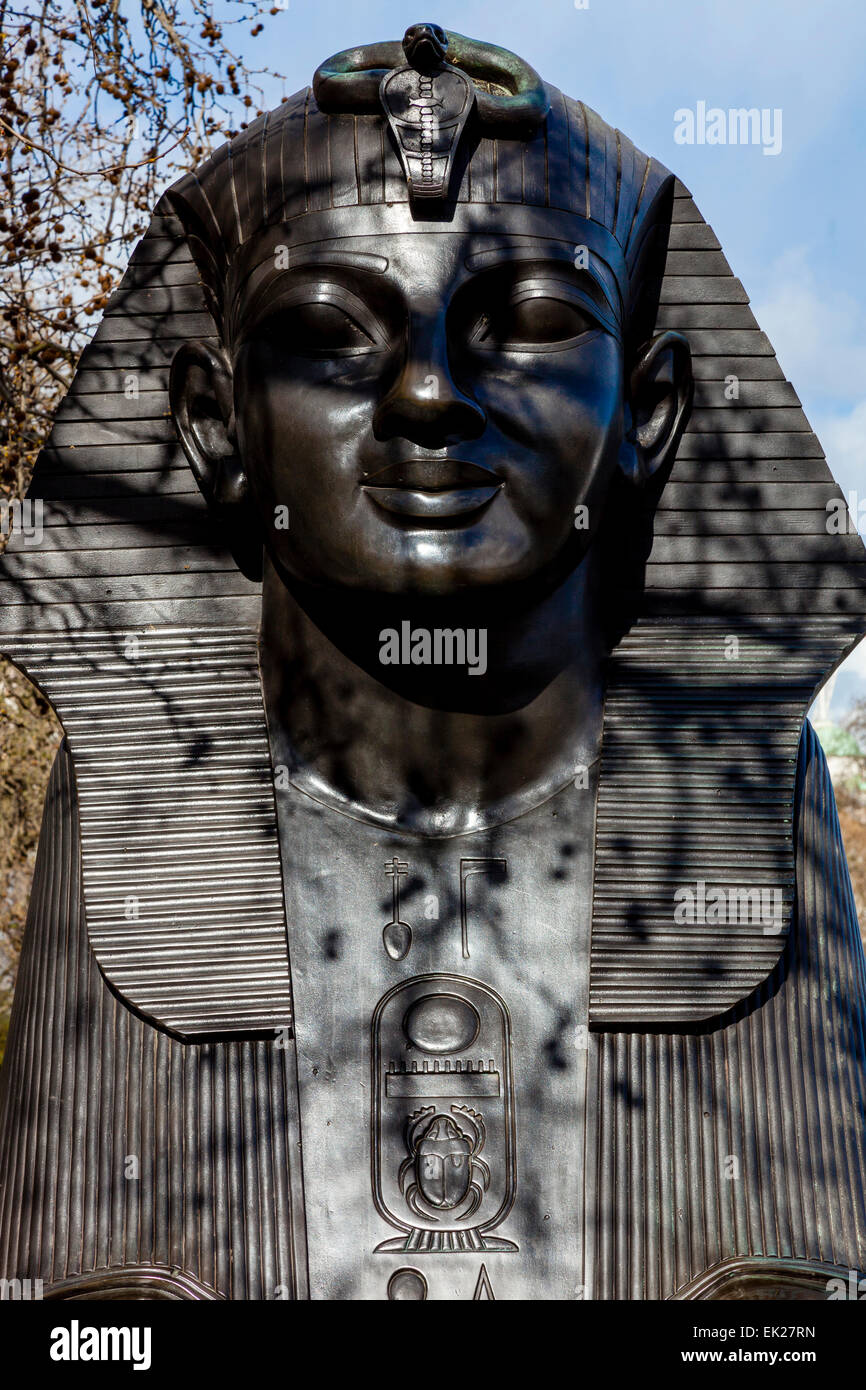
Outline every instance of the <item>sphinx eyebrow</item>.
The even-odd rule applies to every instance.
[[[481,251],[471,253],[465,257],[464,264],[467,269],[473,272],[483,270],[498,264],[515,260],[561,260],[573,265],[574,247],[571,243],[561,242],[546,239],[529,244],[525,242],[506,243]]]
[[[384,256],[358,251],[347,251],[317,247],[300,247],[291,249],[289,253],[289,269],[312,264],[318,264],[362,270],[383,275],[389,269],[389,260]]]
[[[309,266],[321,266],[325,268],[347,268],[384,275],[389,266],[388,258],[379,255],[364,252],[325,248],[321,246],[308,245],[290,249],[286,264],[276,269],[273,254],[260,262],[248,275],[243,291],[250,298],[243,311],[242,318],[244,323],[250,322],[258,312],[263,301],[286,276],[290,277],[292,271]],[[239,320],[235,317],[233,331],[237,331]]]
[[[465,267],[471,272],[484,271],[506,263],[533,261],[538,262],[556,262],[568,267],[595,303],[603,301],[618,322],[621,318],[622,295],[610,269],[599,264],[602,258],[595,256],[595,268],[574,265],[575,246],[569,243],[548,238],[539,238],[530,243],[523,241],[510,243],[504,242],[488,249],[467,255],[464,260]]]
[[[500,245],[492,248],[467,255],[464,260],[465,267],[471,272],[475,273],[492,269],[497,266],[516,262],[557,263],[568,267],[579,283],[583,284],[594,296],[600,294],[610,303],[610,296],[602,278],[587,267],[574,265],[574,246],[569,243],[547,240],[530,245],[522,243]]]

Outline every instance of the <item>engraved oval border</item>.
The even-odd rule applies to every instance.
[[[393,986],[377,1003],[371,1022],[371,1070],[372,1074],[370,1132],[372,1192],[377,1212],[388,1225],[409,1233],[415,1228],[409,1223],[400,1221],[385,1206],[381,1191],[381,1168],[378,1139],[378,1118],[381,1112],[381,1055],[379,1043],[381,1017],[389,1003],[400,993],[413,986],[431,983],[436,985],[469,986],[479,990],[491,998],[500,1010],[504,1032],[503,1068],[505,1111],[504,1131],[505,1135],[506,1173],[505,1195],[494,1217],[472,1228],[482,1233],[494,1230],[508,1215],[514,1203],[517,1187],[517,1157],[516,1126],[511,1055],[511,1019],[506,1003],[492,987],[472,977],[447,973],[431,972],[409,978]]]

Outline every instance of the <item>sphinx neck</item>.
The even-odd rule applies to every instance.
[[[554,591],[522,607],[515,601],[436,603],[340,595],[339,599],[289,586],[266,559],[263,593],[262,676],[274,764],[286,767],[292,784],[313,798],[357,818],[419,835],[457,836],[510,820],[543,802],[594,764],[600,751],[605,651],[587,561]]]

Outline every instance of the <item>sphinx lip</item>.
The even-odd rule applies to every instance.
[[[433,519],[464,515],[477,510],[490,502],[503,485],[503,480],[489,468],[462,460],[446,458],[417,458],[388,466],[364,478],[360,486],[374,503],[385,510],[399,515]]]
[[[486,486],[500,486],[502,479],[488,467],[459,459],[444,457],[418,457],[388,465],[365,477],[362,481],[364,487],[404,488],[425,491],[442,491],[447,489]]]

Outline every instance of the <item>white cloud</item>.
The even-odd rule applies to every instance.
[[[783,370],[795,386],[808,411],[808,401],[820,398],[857,400],[861,396],[866,378],[866,344],[863,333],[862,307],[849,293],[817,281],[813,258],[806,246],[787,250],[769,270],[763,296],[752,306],[757,320],[772,342]]]
[[[813,426],[824,449],[831,471],[842,489],[847,493],[852,490],[858,493],[862,504],[860,530],[864,530],[864,518],[866,514],[866,399],[858,401],[849,411],[816,414],[812,421]]]

